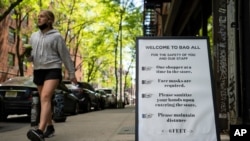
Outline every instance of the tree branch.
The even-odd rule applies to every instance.
[[[12,3],[11,4],[5,12],[1,15],[0,16],[0,22],[4,19],[5,19],[8,14],[18,5],[24,0],[17,0],[16,2]]]

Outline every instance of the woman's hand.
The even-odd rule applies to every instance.
[[[71,79],[71,82],[75,84],[76,85],[78,85],[77,79],[75,77]]]
[[[25,44],[23,48],[24,50],[23,55],[28,58],[29,57],[31,56],[32,48],[32,46],[28,44]]]

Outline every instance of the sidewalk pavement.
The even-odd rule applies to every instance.
[[[135,141],[135,106],[130,105],[122,109],[107,109],[99,111],[95,111],[87,113],[80,114],[73,116],[69,116],[65,122],[61,123],[55,123],[56,133],[52,138],[46,139],[46,141]],[[28,140],[26,136],[27,131],[31,128],[28,122],[23,123],[9,122],[0,122],[0,141],[26,141]],[[221,134],[221,141],[229,141],[229,136],[225,134]]]
[[[46,141],[135,141],[135,110],[134,106],[128,106],[123,109],[109,109],[94,111],[87,113],[80,114],[72,116],[68,116],[66,122],[58,123],[54,124],[56,130],[55,135],[51,138],[46,139]],[[25,121],[26,122],[14,120],[11,119],[6,122],[0,122],[0,141],[28,141],[26,135],[27,131],[31,128],[28,117]]]

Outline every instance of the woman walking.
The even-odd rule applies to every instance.
[[[44,138],[53,136],[55,131],[52,120],[52,109],[51,105],[52,98],[54,91],[62,80],[62,63],[68,71],[69,78],[73,83],[78,84],[75,75],[75,69],[68,50],[66,46],[65,42],[58,30],[53,28],[53,24],[55,20],[55,16],[51,11],[47,10],[41,10],[38,16],[38,21],[37,25],[40,30],[32,34],[30,39],[30,43],[32,47],[32,51],[31,54],[30,59],[33,63],[33,68],[34,80],[33,80],[37,87],[39,93],[41,104],[40,122],[37,129],[30,129],[27,134],[28,139],[32,141],[44,141]]]

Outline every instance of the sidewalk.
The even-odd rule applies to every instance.
[[[48,141],[135,141],[135,108],[130,106],[123,109],[107,109],[98,111],[94,111],[87,113],[80,114],[73,116],[69,116],[65,122],[59,123],[54,123],[56,131],[55,136],[45,140]],[[26,118],[26,120],[24,123],[19,121],[20,122],[14,122],[10,121],[4,122],[0,122],[0,141],[26,141],[28,140],[26,136],[27,131],[31,128]]]
[[[76,116],[69,116],[65,122],[61,123],[55,123],[56,132],[54,137],[45,140],[48,141],[135,141],[135,106],[127,106],[123,109],[108,109],[75,115]],[[10,122],[0,122],[0,141],[27,141],[26,133],[30,129],[30,125],[27,121],[23,123],[23,122],[18,123],[8,121]],[[221,141],[229,141],[229,136],[224,134],[221,137]]]

